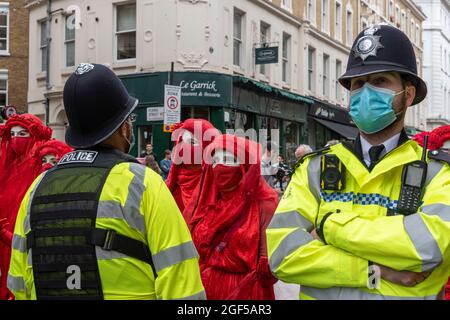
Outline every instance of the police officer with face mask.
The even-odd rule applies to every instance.
[[[283,281],[301,284],[301,299],[435,299],[448,278],[450,265],[450,180],[449,156],[429,153],[413,141],[409,140],[404,130],[404,119],[408,108],[419,103],[427,96],[426,84],[417,74],[416,58],[412,44],[405,34],[396,28],[386,25],[374,25],[361,32],[355,41],[350,54],[346,73],[340,79],[340,83],[350,91],[350,114],[360,132],[354,144],[341,143],[316,152],[302,158],[267,230],[268,251],[272,272]]]
[[[76,150],[65,155],[54,168],[39,176],[23,199],[14,233],[11,265],[8,276],[8,287],[18,299],[68,300],[117,299],[204,299],[205,295],[200,276],[197,252],[192,242],[189,231],[175,202],[161,177],[128,155],[134,141],[132,123],[135,118],[133,112],[139,102],[129,95],[122,83],[114,73],[104,66],[96,64],[81,64],[67,82],[64,89],[64,102],[69,122],[65,140]]]

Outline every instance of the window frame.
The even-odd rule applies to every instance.
[[[353,42],[353,11],[348,8],[347,7],[346,14],[346,42],[348,46],[352,46]],[[348,23],[349,21],[349,16],[350,18],[350,24]]]
[[[134,32],[137,37],[137,5],[136,1],[127,1],[129,2],[114,3],[114,57],[114,61],[117,62],[132,62],[136,61],[137,55],[137,38],[136,36],[135,51],[135,57],[133,58],[121,59],[118,58],[118,36],[120,35]],[[118,11],[119,7],[123,6],[132,5],[133,3],[136,9],[136,14],[135,29],[126,30],[122,31],[118,31]]]
[[[261,20],[260,23],[260,38],[261,44],[266,44],[270,43],[271,33],[271,25]],[[270,65],[268,64],[261,64],[259,69],[259,73],[264,76],[264,77],[269,78],[270,69]],[[268,33],[263,33],[263,30]]]
[[[48,19],[38,20],[40,34],[39,32],[39,46],[41,58],[40,68],[41,72],[47,72],[48,68],[46,54],[47,56],[48,44],[47,38],[48,28]],[[43,34],[42,29],[45,24],[45,44],[43,44]],[[44,57],[44,53],[45,51],[45,55]]]
[[[308,70],[308,74],[307,72],[308,77],[307,82],[308,89],[311,93],[315,93],[316,87],[316,59],[317,51],[314,47],[310,46],[308,46],[307,62]]]
[[[290,64],[291,60],[291,41],[292,37],[290,34],[283,32],[282,39],[282,82],[286,84],[290,84],[291,82]],[[285,50],[285,39],[286,41],[286,51]]]
[[[317,0],[308,0],[307,5],[307,17],[311,24],[314,25],[316,24],[316,4]]]
[[[290,12],[292,12],[292,0],[281,0],[281,7],[286,10]]]
[[[330,30],[330,12],[329,8],[330,4],[329,0],[322,0],[321,5],[322,9],[321,16],[321,22],[322,31],[325,33],[329,34]],[[324,5],[326,2],[326,6]]]
[[[322,84],[323,82],[322,91],[322,95],[327,98],[331,97],[330,96],[330,55],[323,53],[322,60]]]
[[[245,13],[237,8],[235,6],[233,13],[233,66],[236,68],[243,68],[242,64],[243,62],[243,58],[244,34],[244,27],[243,29],[244,21],[244,17]],[[235,27],[235,21],[236,17],[239,17],[240,33],[240,38],[236,38]],[[238,58],[239,60],[237,65],[235,59],[235,54],[236,46],[235,48],[236,40],[239,44],[238,51]]]
[[[8,88],[9,84],[8,77],[8,70],[6,69],[0,69],[0,81],[5,81],[6,85],[4,90],[0,89],[0,94],[5,94],[5,103],[4,107],[8,106]]]
[[[65,54],[64,61],[65,61],[64,65],[69,68],[75,66],[76,64],[76,27],[74,31],[73,39],[67,39],[67,23],[70,18],[75,15],[74,11],[73,13],[69,14],[65,17],[64,34],[64,41],[65,51],[64,49]],[[68,55],[68,44],[69,44],[73,42],[74,46],[73,58],[74,64],[72,65],[68,65],[67,57]]]
[[[338,59],[336,59],[335,70],[336,79],[335,80],[335,96],[336,100],[338,103],[342,102],[342,89],[339,82],[339,78],[342,74],[342,61]],[[339,65],[339,69],[338,67]]]
[[[342,5],[341,1],[336,0],[335,3],[334,7],[335,21],[335,38],[338,40],[342,40],[342,14],[343,10],[342,9]],[[340,10],[340,14],[338,14],[338,6]],[[339,25],[338,23],[339,21]]]
[[[9,48],[10,50],[10,43],[9,45],[10,39],[9,33],[10,31],[10,16],[9,3],[5,3],[1,2],[0,5],[0,11],[3,11],[3,9],[6,13],[6,38],[1,38],[1,40],[6,40],[6,49],[4,50],[0,50],[0,56],[5,55],[10,55]]]

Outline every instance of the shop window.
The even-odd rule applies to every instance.
[[[138,129],[138,155],[142,154],[146,149],[146,145],[149,143],[153,144],[153,126],[151,125],[147,125],[145,126],[140,126]]]
[[[232,110],[226,110],[224,116],[225,123],[225,127],[227,130],[242,131],[246,131],[254,128],[254,117],[251,113],[243,112]]]
[[[281,134],[285,139],[285,148],[286,162],[292,164],[296,162],[295,151],[299,144],[299,136],[300,126],[298,123],[287,121],[283,121],[283,129]]]
[[[280,141],[280,119],[269,117],[261,116],[257,116],[257,121],[258,127],[260,130],[265,129],[267,130],[267,140],[271,141],[276,144],[275,145],[276,148],[279,149]],[[265,145],[267,141],[261,141],[261,140],[265,140],[265,137],[260,133],[259,132],[259,137],[260,141],[258,141],[264,145]]]
[[[191,118],[198,119],[204,119],[209,121],[210,119],[209,111],[209,107],[182,107],[181,116],[181,121],[184,121]]]

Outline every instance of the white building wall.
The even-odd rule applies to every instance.
[[[52,2],[53,19],[51,26],[51,42],[50,83],[52,87],[48,94],[50,101],[50,113],[49,122],[54,131],[54,136],[59,139],[64,139],[64,135],[66,118],[62,101],[63,85],[75,68],[65,68],[64,24],[65,20],[65,10],[71,5],[78,5],[81,15],[81,27],[76,30],[76,40],[75,66],[82,62],[106,64],[119,74],[166,71],[170,70],[171,61],[175,62],[175,71],[206,71],[230,74],[238,74],[264,82],[274,86],[301,93],[300,64],[302,60],[299,40],[300,22],[292,16],[264,0],[137,0],[136,33],[136,59],[118,62],[115,58],[115,14],[114,5],[129,2],[118,0],[57,0]],[[38,22],[47,18],[47,6],[45,1],[28,1],[30,13],[30,62],[28,103],[30,112],[45,119],[45,72],[41,72],[40,33]],[[260,74],[259,69],[254,62],[254,44],[260,42],[260,20],[271,24],[271,42],[279,42],[279,52],[280,60],[278,64],[266,65],[269,71],[267,77]],[[243,30],[244,36],[244,62],[241,68],[233,66],[233,13],[235,7],[245,13]],[[282,40],[283,32],[291,35],[290,70],[290,83],[281,82]]]
[[[423,23],[424,31],[424,56],[423,73],[428,86],[428,97],[426,101],[427,117],[427,129],[431,130],[439,126],[450,123],[450,97],[449,93],[450,89],[450,1],[446,0],[415,0],[429,18]]]

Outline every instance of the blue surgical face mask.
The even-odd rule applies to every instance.
[[[388,89],[378,88],[367,83],[362,88],[352,91],[350,99],[350,115],[357,126],[361,131],[367,134],[373,134],[381,131],[396,121],[397,118],[401,113],[396,114],[392,105],[395,96],[402,94],[405,90],[397,93]]]

